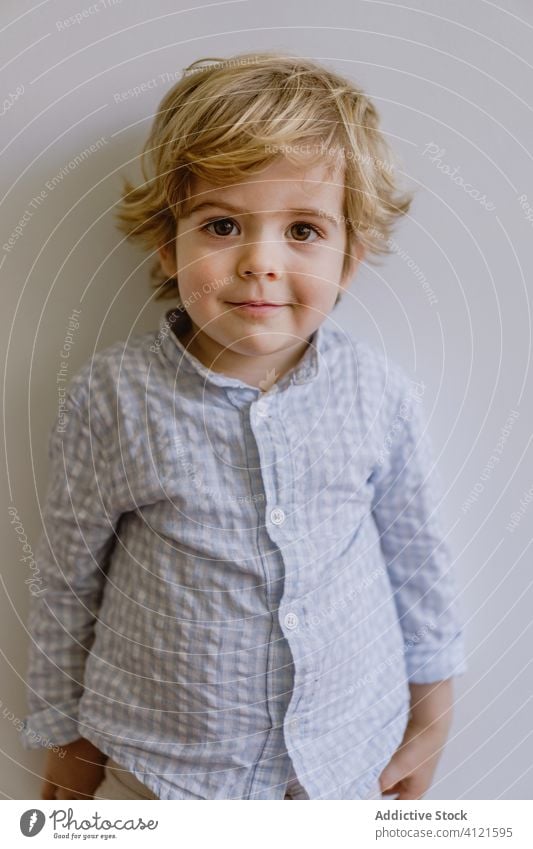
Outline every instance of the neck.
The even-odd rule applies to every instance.
[[[288,348],[268,354],[251,357],[241,354],[221,345],[205,334],[190,319],[185,327],[174,327],[174,331],[186,350],[198,359],[204,366],[213,371],[242,380],[248,384],[266,391],[301,360],[309,345],[309,340],[300,341]]]

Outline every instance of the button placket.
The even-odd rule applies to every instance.
[[[255,404],[256,415],[263,418],[270,418],[273,401],[273,397],[279,390],[275,383],[267,392],[262,394],[257,400]]]

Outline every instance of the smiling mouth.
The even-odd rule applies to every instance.
[[[229,304],[237,306],[269,307],[283,306],[286,304],[279,303],[259,301],[245,301],[243,302],[228,302]]]
[[[230,310],[231,314],[252,319],[259,319],[271,317],[287,307],[287,304],[261,301],[248,301],[246,302],[226,302],[234,309]]]

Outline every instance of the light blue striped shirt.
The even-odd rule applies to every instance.
[[[42,581],[30,604],[29,713],[20,736],[25,746],[61,745],[83,736],[139,778],[161,799],[282,799],[292,769],[311,799],[365,799],[401,742],[409,714],[409,682],[432,682],[463,673],[466,669],[462,630],[463,618],[451,568],[451,553],[439,520],[440,487],[424,416],[421,385],[369,344],[352,338],[327,320],[316,330],[301,361],[266,392],[206,367],[184,347],[172,328],[188,319],[171,310],[162,315],[158,331],[134,335],[97,353],[69,383],[66,423],[58,417],[49,435],[50,476],[43,512],[44,527],[36,557]]]

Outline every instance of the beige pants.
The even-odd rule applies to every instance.
[[[110,758],[106,762],[104,779],[97,788],[94,795],[94,799],[107,800],[125,800],[158,799],[156,795],[133,775]],[[290,784],[285,795],[285,800],[298,800],[307,797],[297,794],[292,794]],[[367,798],[372,799],[382,799],[379,784],[377,784]]]
[[[138,780],[134,774],[130,772],[109,757],[105,766],[105,772],[104,779],[96,789],[94,799],[120,800],[159,799],[148,787]]]

